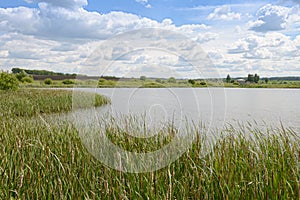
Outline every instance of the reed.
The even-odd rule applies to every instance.
[[[202,137],[196,137],[190,149],[183,154],[180,158],[165,168],[154,172],[142,173],[125,173],[109,168],[93,157],[82,144],[78,131],[63,115],[34,115],[45,108],[45,113],[68,111],[70,107],[70,100],[57,100],[51,107],[47,105],[29,109],[31,118],[23,117],[27,108],[20,106],[15,108],[1,98],[2,116],[15,116],[11,117],[1,118],[0,127],[0,199],[132,199],[300,199],[300,144],[299,133],[281,126],[277,129],[259,130],[250,124],[244,127],[234,126],[214,134],[219,136],[210,152],[203,156],[202,148],[205,144]],[[135,137],[129,136],[124,127],[112,120],[109,129],[105,130],[110,139],[116,144],[125,149],[139,152],[144,150],[151,151],[172,140],[174,129],[170,124],[167,133],[162,134],[162,140],[146,140],[138,141]],[[18,96],[20,93],[1,93],[2,97],[9,95]],[[204,133],[202,127],[194,130],[200,136]],[[59,92],[54,91],[59,93],[57,99],[64,98],[69,99]],[[9,106],[12,110],[3,107],[3,103]],[[41,98],[42,103],[50,103]],[[60,105],[58,110],[55,106]]]

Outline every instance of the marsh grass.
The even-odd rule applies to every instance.
[[[33,89],[22,89],[18,91],[0,91],[0,118],[12,118],[20,116],[23,117],[31,117],[35,116],[39,114],[43,114],[67,112],[72,110],[73,91],[69,90],[65,90]],[[81,101],[81,105],[90,106],[100,106],[111,102],[108,98],[93,93],[81,92],[76,96],[83,99],[88,96],[92,96],[93,100],[92,105],[87,104],[85,105],[83,101]]]
[[[300,199],[300,143],[299,134],[282,126],[276,129],[262,131],[249,125],[245,127],[233,126],[228,128],[222,132],[218,133],[219,137],[211,151],[203,156],[202,149],[204,143],[202,137],[196,137],[190,149],[177,160],[165,168],[154,172],[136,174],[132,173],[124,173],[107,167],[92,156],[82,144],[76,128],[63,117],[48,115],[33,118],[17,117],[1,118],[0,127],[0,199],[102,199]],[[141,150],[146,142],[150,151],[158,144],[150,141],[137,142],[135,137],[126,137],[126,129],[121,130],[119,125],[112,123],[106,131],[110,138],[123,148]],[[23,107],[19,107],[12,112],[6,109],[10,116],[15,113],[22,113]],[[164,136],[173,135],[171,126],[168,132]],[[201,136],[203,129],[195,130]],[[168,142],[173,137],[166,137],[164,141]]]

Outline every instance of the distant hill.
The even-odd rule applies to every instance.
[[[269,80],[273,80],[284,81],[300,81],[300,77],[270,77]]]

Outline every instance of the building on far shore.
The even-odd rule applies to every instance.
[[[237,79],[236,81],[241,85],[245,84],[246,82],[246,80],[244,79]]]

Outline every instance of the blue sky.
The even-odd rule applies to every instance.
[[[13,67],[20,67],[34,69],[43,69],[70,73],[79,72],[92,75],[103,73],[107,75],[126,76],[138,76],[142,75],[166,77],[172,75],[180,77],[198,77],[210,71],[215,72],[204,76],[223,77],[229,73],[233,76],[245,76],[249,73],[257,73],[263,76],[300,76],[300,4],[298,0],[259,1],[217,0],[204,1],[194,0],[113,0],[109,1],[99,0],[1,0],[0,5],[0,69],[9,70]],[[144,28],[153,29],[160,29],[170,31],[170,35],[166,36],[160,40],[148,40],[136,33],[139,41],[145,49],[138,51],[134,49],[136,40],[126,33],[131,31],[143,30]],[[211,65],[194,70],[187,63],[192,63],[192,52],[199,48],[190,49],[183,44],[196,43],[211,60]],[[87,65],[90,58],[94,56],[98,49],[102,56],[94,66]],[[185,37],[187,41],[168,39],[174,32]],[[119,39],[127,40],[127,43],[115,43],[112,38]],[[156,47],[166,47],[164,51],[157,49],[153,51],[153,42],[156,42]],[[171,43],[176,44],[172,52],[166,45]],[[122,59],[115,59],[116,52],[122,55]],[[185,54],[182,50],[189,50],[190,54]],[[103,67],[104,63],[111,67]]]

